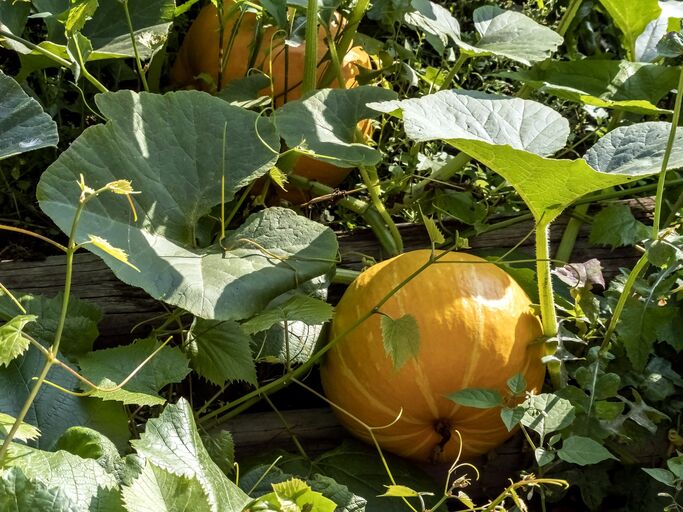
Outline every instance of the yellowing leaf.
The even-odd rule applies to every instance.
[[[128,261],[128,257],[127,253],[123,250],[119,248],[114,247],[106,240],[98,236],[89,234],[90,243],[102,250],[119,261],[124,263],[139,272],[140,270],[134,265]]]
[[[394,497],[415,497],[419,495],[418,492],[406,486],[400,485],[389,485],[385,486],[388,490],[381,496]]]

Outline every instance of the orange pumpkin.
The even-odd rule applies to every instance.
[[[272,92],[269,87],[260,92],[264,95],[274,94],[276,107],[288,100],[298,99],[301,95],[301,84],[303,80],[305,45],[289,46],[285,60],[285,34],[273,25],[261,30],[255,13],[234,9],[234,0],[226,0],[224,6],[223,52],[227,53],[220,83],[224,85],[228,81],[246,76],[250,70],[250,60],[253,60],[251,68],[261,70],[272,78]],[[200,12],[184,39],[171,72],[172,83],[177,87],[191,87],[206,90],[212,90],[211,84],[201,78],[202,74],[211,78],[214,82],[213,88],[218,84],[220,39],[218,13],[213,4],[207,4]],[[307,157],[301,157],[294,167],[294,173],[334,187],[343,181],[351,170]],[[361,47],[352,47],[342,60],[342,74],[346,88],[356,87],[359,68],[371,68],[370,56]],[[318,35],[318,80],[322,77],[328,65],[324,58],[328,48],[325,41],[325,31],[321,26]],[[282,197],[294,202],[307,200],[307,195],[297,191],[281,194]],[[359,122],[359,129],[368,139],[374,130],[371,120]],[[330,29],[334,35],[340,28],[336,23]],[[330,87],[338,87],[336,80]],[[287,74],[285,74],[285,63],[287,59]],[[254,44],[260,45],[254,50]]]
[[[411,280],[383,305],[380,312],[396,319],[408,314],[416,319],[420,335],[419,353],[396,371],[385,351],[380,326],[380,314],[375,314],[343,338],[331,349],[321,367],[322,382],[327,398],[371,427],[389,425],[400,415],[400,419],[387,428],[373,431],[381,447],[390,452],[416,460],[438,462],[452,462],[458,455],[460,445],[456,430],[462,435],[462,457],[466,459],[486,453],[499,445],[511,435],[501,421],[499,409],[476,409],[458,405],[445,396],[464,388],[487,388],[505,391],[507,379],[518,373],[524,374],[530,390],[539,391],[543,383],[545,370],[541,360],[541,343],[534,343],[542,332],[540,323],[530,310],[531,301],[519,285],[504,270],[473,255],[452,252],[439,259]],[[373,266],[359,276],[346,291],[338,306],[332,323],[331,338],[337,337],[380,302],[382,298],[429,259],[431,250],[420,250],[406,253]],[[346,414],[338,412],[339,421],[356,436],[369,442],[370,436],[366,428]]]

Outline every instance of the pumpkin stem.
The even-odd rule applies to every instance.
[[[434,446],[429,462],[435,464],[441,462],[442,456],[441,458],[445,446],[451,439],[453,427],[448,418],[438,418],[433,425],[434,431],[441,436],[441,441]]]

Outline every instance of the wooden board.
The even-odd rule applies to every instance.
[[[143,322],[148,321],[165,312],[166,306],[150,298],[143,290],[121,283],[100,259],[91,253],[84,252],[76,255],[72,287],[72,293],[77,297],[94,303],[103,310],[104,318],[100,326],[101,342],[107,346],[131,340],[131,329]],[[11,290],[53,296],[61,291],[64,285],[65,261],[64,256],[52,256],[42,261],[0,261],[0,282]],[[497,231],[482,234],[470,239],[471,252],[498,251],[511,248],[517,245],[532,257],[534,241],[532,222],[522,222]],[[619,272],[620,267],[630,268],[640,255],[634,248],[623,248],[616,250],[592,246],[587,243],[588,227],[584,225],[574,250],[572,262],[581,262],[595,257],[602,262],[606,279],[610,279]],[[342,266],[353,269],[362,269],[362,255],[379,260],[384,256],[371,230],[359,230],[349,234],[339,234],[340,251],[342,256]],[[422,225],[402,224],[400,228],[406,250],[429,247],[429,239],[425,229]],[[639,219],[645,219],[651,215],[652,203],[651,199],[626,201]],[[555,246],[559,242],[569,217],[563,216],[550,229],[551,244]],[[146,335],[153,322],[135,328],[134,334],[137,338]],[[331,292],[331,301],[338,299],[343,288],[335,286]],[[446,229],[453,230],[464,228],[454,223],[446,225]]]

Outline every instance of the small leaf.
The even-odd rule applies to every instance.
[[[514,428],[520,423],[526,412],[525,408],[521,406],[518,406],[514,408],[503,407],[501,410],[501,419],[509,432]]]
[[[594,464],[610,459],[618,460],[617,457],[613,456],[605,447],[594,440],[583,436],[573,436],[566,439],[563,443],[562,447],[557,451],[559,458],[567,462],[582,466]]]
[[[552,450],[548,450],[541,447],[535,449],[534,453],[535,459],[539,467],[545,466],[551,462],[555,459],[555,452]]]
[[[385,493],[378,496],[389,497],[416,497],[420,495],[418,492],[406,486],[400,485],[389,485],[385,486],[387,489]]]
[[[501,394],[498,390],[474,388],[467,388],[447,395],[447,398],[461,405],[477,408],[491,408],[503,405],[503,399]]]
[[[512,376],[507,382],[507,386],[510,391],[515,395],[521,395],[526,391],[527,387],[527,383],[525,378],[523,374],[519,373]]]
[[[38,317],[34,315],[18,315],[0,326],[0,366],[8,366],[10,362],[25,352],[28,348],[30,344],[30,340],[25,335],[23,331],[28,323],[36,321]]]
[[[665,469],[659,468],[642,468],[643,471],[659,482],[663,484],[671,487],[675,487],[675,483],[676,477],[669,471]]]
[[[40,430],[32,425],[22,422],[14,435],[14,439],[17,440],[24,441],[36,439],[40,436]],[[0,439],[5,439],[16,420],[14,417],[0,412]]]
[[[67,33],[71,33],[81,31],[87,22],[94,14],[98,7],[98,0],[72,0],[71,4],[68,11],[68,15],[65,24],[65,29]]]
[[[129,345],[95,351],[80,358],[79,363],[82,375],[101,388],[115,390],[109,391],[94,390],[91,395],[103,399],[120,401],[125,404],[154,405],[163,405],[167,401],[158,394],[159,390],[168,384],[179,382],[189,373],[188,361],[179,348],[164,346],[138,370],[139,366],[152,355],[159,345],[155,338],[148,338]],[[135,375],[120,389],[114,389],[136,370]],[[85,391],[90,388],[82,384]]]
[[[670,58],[676,58],[683,54],[683,35],[679,32],[667,32],[656,45],[656,49],[659,56]]]
[[[435,222],[431,217],[428,217],[421,213],[422,219],[429,236],[431,244],[442,244],[445,242],[445,238],[443,234]]]
[[[410,359],[418,356],[420,344],[420,337],[418,325],[414,316],[407,314],[395,320],[382,314],[380,322],[382,337],[386,354],[391,358],[394,369],[398,370]]]
[[[640,0],[636,2],[625,2],[621,0],[600,0],[600,1],[614,21],[614,24],[622,31],[622,42],[624,47],[629,51],[635,47],[635,42],[638,36],[642,33],[649,22],[657,18],[661,11],[659,6],[657,0]]]
[[[677,479],[683,480],[683,456],[677,456],[667,460],[667,466],[670,471],[674,474]]]
[[[226,475],[230,475],[234,472],[235,452],[234,440],[231,433],[224,430],[217,432],[207,433],[201,436],[202,441],[211,458]]]
[[[190,328],[187,344],[185,350],[189,357],[192,368],[201,376],[210,382],[222,387],[226,382],[243,381],[253,385],[257,384],[256,369],[252,354],[250,337],[246,335],[240,325],[231,321],[218,321],[195,318]]]
[[[457,42],[460,38],[460,27],[458,22],[453,16],[449,10],[434,2],[427,0],[411,0],[410,5],[412,9],[404,15],[404,20],[407,25],[422,30],[427,35],[427,40],[439,54],[443,54],[445,47],[449,45],[449,41]]]
[[[521,421],[523,425],[534,430],[541,436],[560,430],[571,424],[574,419],[575,415],[574,407],[571,402],[567,400],[550,393],[544,393],[529,398],[523,403],[521,407],[525,408],[525,413]]]
[[[572,288],[586,289],[591,290],[595,284],[605,289],[605,281],[602,272],[602,266],[599,260],[594,258],[582,263],[571,263],[553,270],[552,274],[556,275],[560,280]]]
[[[270,306],[263,312],[243,323],[241,328],[248,334],[252,334],[266,330],[278,323],[284,321],[300,321],[310,325],[320,324],[328,321],[332,318],[333,308],[330,304],[322,300],[300,293],[294,295],[284,303],[275,304]]]
[[[648,237],[650,230],[643,224],[636,219],[627,205],[612,205],[603,209],[594,217],[589,238],[589,242],[594,245],[610,246],[613,249],[618,247],[634,245],[640,241]]]

